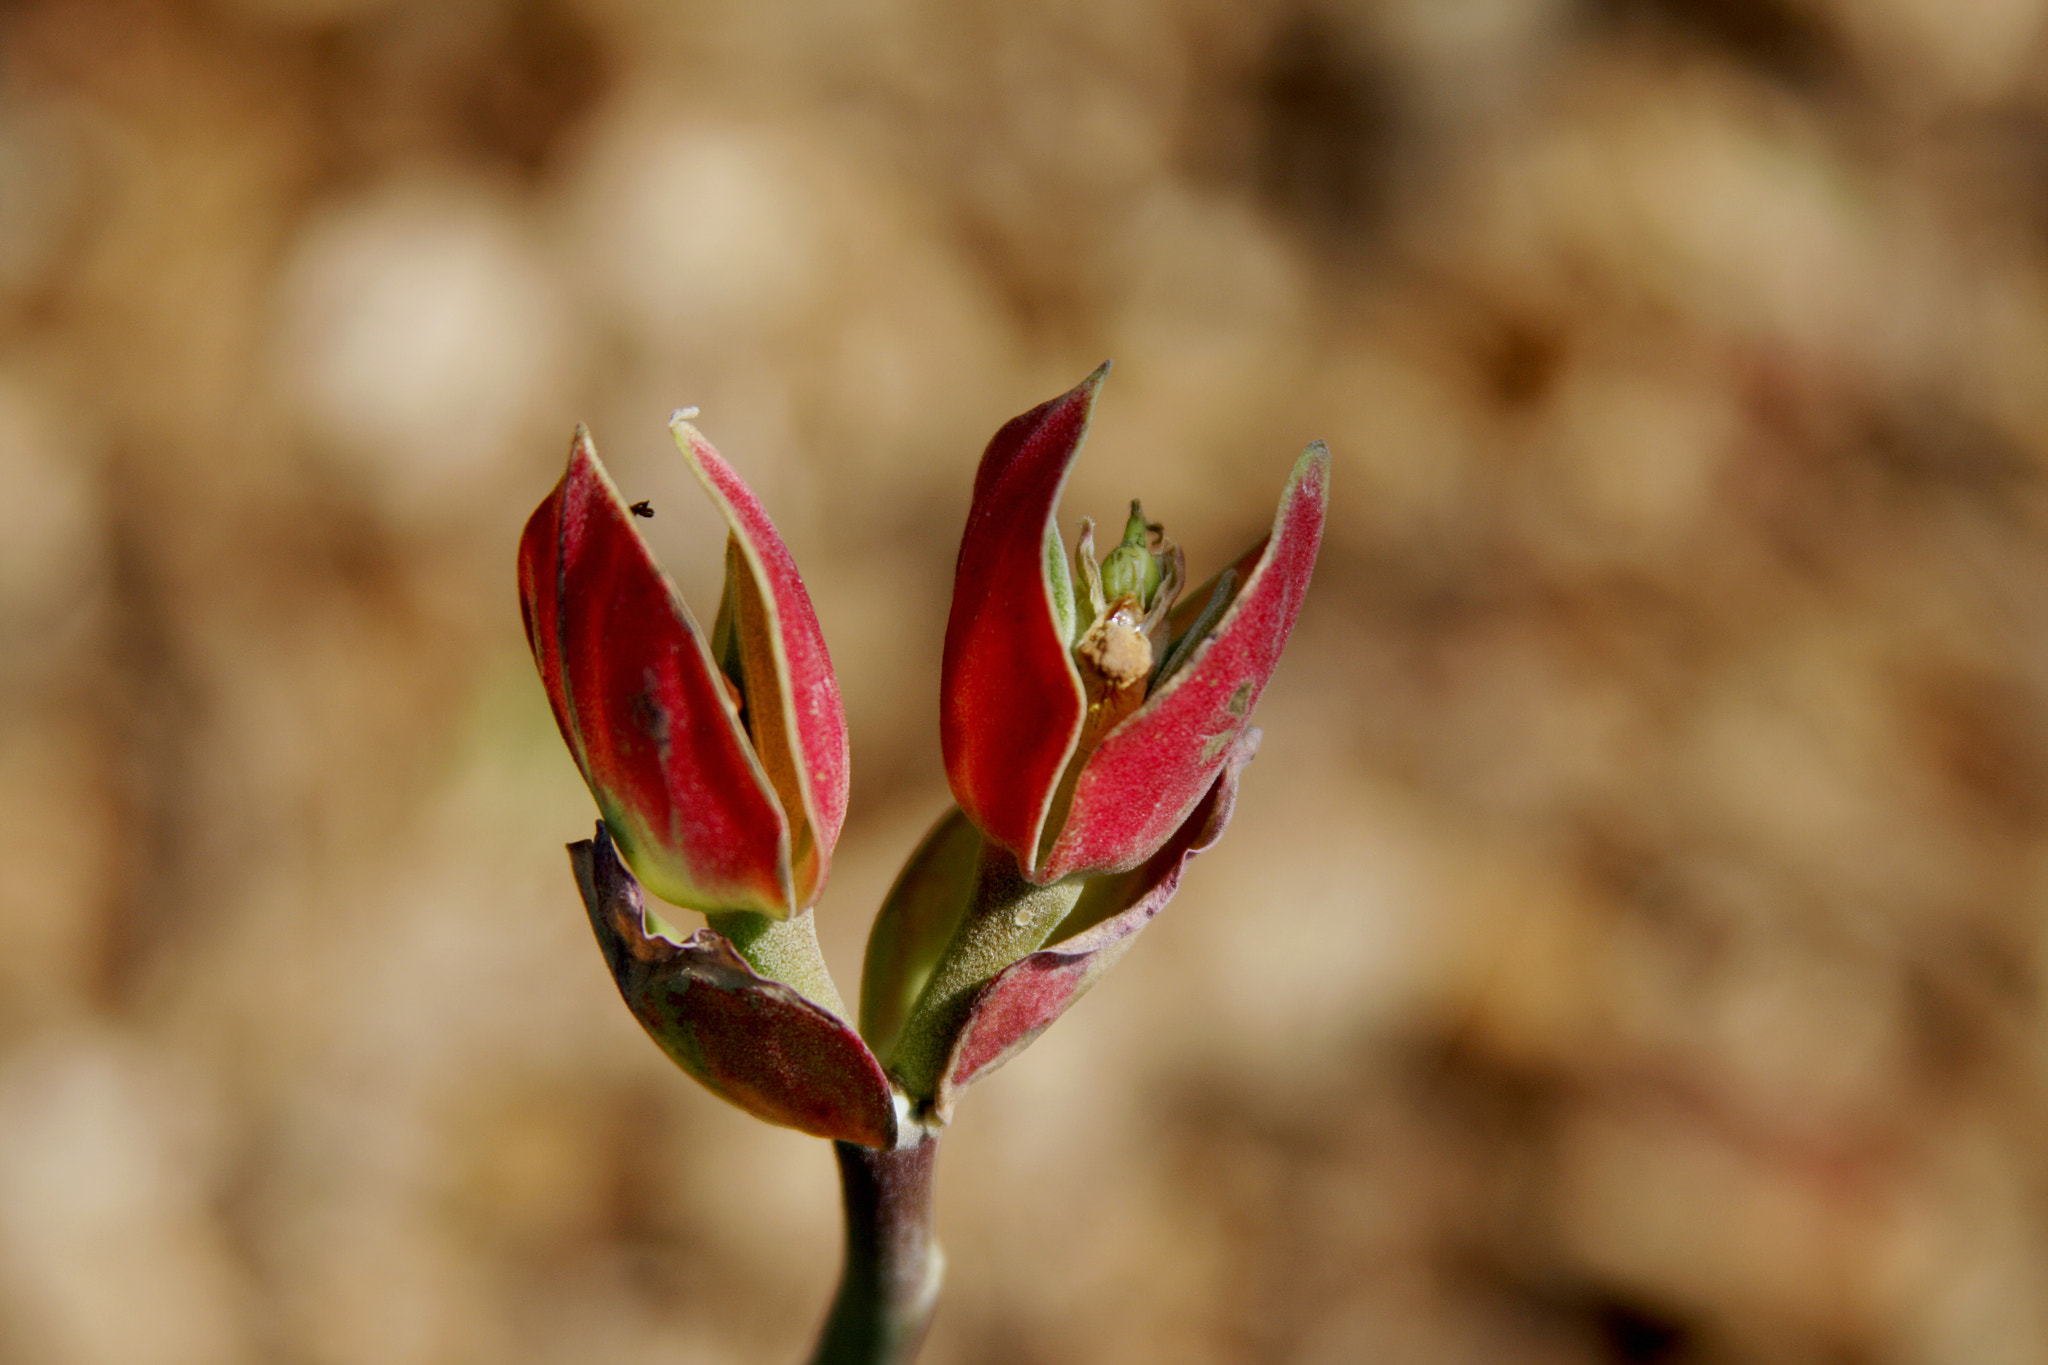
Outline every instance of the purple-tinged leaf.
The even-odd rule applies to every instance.
[[[722,936],[705,928],[679,944],[647,932],[642,890],[616,854],[604,824],[599,824],[595,838],[570,845],[571,861],[599,944],[629,1009],[667,1055],[714,1093],[761,1119],[814,1135],[876,1148],[891,1147],[896,1131],[895,1101],[881,1065],[849,1025],[789,987],[755,973]]]
[[[951,1051],[933,1107],[940,1120],[948,1118],[960,1091],[1022,1051],[1099,979],[1174,896],[1187,862],[1219,840],[1232,814],[1242,768],[1256,752],[1260,732],[1253,727],[1235,736],[1207,792],[1165,845],[1137,868],[1092,882],[1048,946],[1023,958],[996,975],[975,997]]]

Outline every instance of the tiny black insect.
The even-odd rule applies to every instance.
[[[655,514],[650,500],[643,500],[630,505],[629,510],[633,515],[646,518],[652,518]]]

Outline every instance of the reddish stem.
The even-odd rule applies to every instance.
[[[932,1230],[933,1180],[937,1142],[935,1137],[898,1150],[881,1151],[841,1141],[834,1144],[842,1180],[846,1226],[845,1261],[839,1288],[810,1365],[908,1365],[918,1353],[935,1308],[944,1262]]]

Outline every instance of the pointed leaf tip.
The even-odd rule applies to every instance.
[[[1048,555],[1060,544],[1055,519],[1060,493],[1086,435],[1096,397],[1110,366],[1107,361],[1077,387],[1009,421],[995,435],[981,458],[957,564],[942,667],[941,738],[948,776],[957,802],[982,831],[1030,865],[1056,786],[1080,732],[1087,700],[1062,630],[1056,586],[1048,577]]]
[[[732,597],[749,728],[754,747],[782,802],[790,832],[796,910],[810,907],[821,893],[845,814],[849,789],[849,742],[843,702],[817,615],[797,566],[758,498],[706,438],[685,421],[673,427],[678,448],[726,521],[736,557],[728,556],[728,576],[746,580]]]

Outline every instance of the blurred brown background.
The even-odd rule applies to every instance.
[[[934,726],[938,645],[973,460],[998,423],[1117,358],[1065,522],[1141,493],[1206,573],[1263,529],[1292,455],[1318,435],[1336,452],[1332,527],[1232,833],[1104,988],[962,1108],[940,1174],[950,1278],[930,1362],[2025,1364],[2048,1360],[2048,1118],[2040,918],[2048,876],[2048,41],[2042,0],[1527,0],[665,3],[661,0],[12,0],[0,34],[0,1360],[38,1365],[416,1365],[795,1361],[836,1274],[836,1185],[822,1144],[757,1126],[702,1094],[637,1034],[600,966],[561,851],[593,818],[526,658],[514,601],[513,541],[584,418],[694,602],[715,603],[718,537],[663,428],[684,403],[768,502],[813,586],[852,714],[855,802],[820,918],[844,986],[894,865],[946,801]]]

